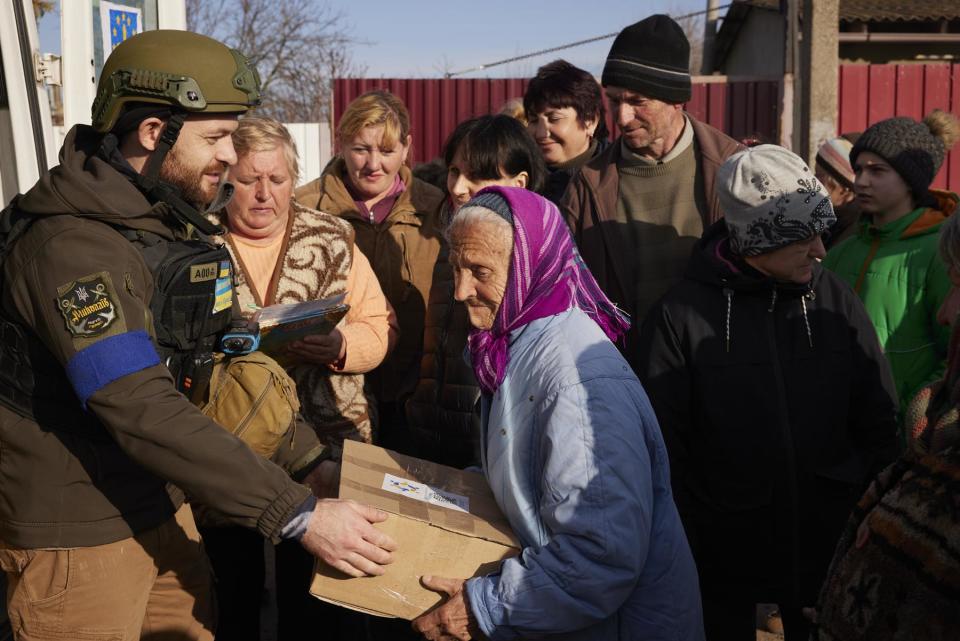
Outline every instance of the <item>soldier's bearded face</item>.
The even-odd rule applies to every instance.
[[[191,116],[185,121],[177,141],[165,159],[160,172],[160,178],[178,188],[185,200],[201,209],[212,202],[229,166],[235,164],[237,160],[231,137],[237,126],[237,117],[230,115]]]

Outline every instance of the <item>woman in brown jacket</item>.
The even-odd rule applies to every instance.
[[[399,326],[399,340],[396,348],[381,366],[368,375],[368,386],[379,402],[381,433],[380,443],[386,447],[414,454],[403,415],[403,402],[416,384],[421,355],[426,305],[432,281],[434,266],[441,248],[439,212],[444,197],[441,191],[413,177],[406,161],[410,146],[410,119],[406,107],[397,97],[385,91],[372,91],[358,97],[346,109],[337,128],[338,153],[319,178],[297,190],[296,199],[302,205],[342,217],[354,227],[356,245],[370,261],[387,299],[395,310]]]

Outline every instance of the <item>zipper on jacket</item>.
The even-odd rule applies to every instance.
[[[776,318],[772,313],[773,309],[771,306],[767,320],[767,337],[771,353],[778,398],[779,425],[785,454],[786,482],[788,505],[788,531],[792,537],[789,542],[790,564],[793,578],[791,582],[792,598],[799,603],[800,592],[798,579],[800,566],[799,557],[799,520],[799,499],[796,474],[796,461],[791,427],[787,411],[787,400],[786,389],[776,336]]]
[[[401,233],[400,236],[403,268],[406,272],[406,278],[402,278],[406,284],[412,286],[413,284],[413,271],[410,266],[409,257],[405,234]],[[404,287],[404,291],[400,302],[406,302],[409,297],[411,287]],[[402,273],[400,277],[404,277]]]
[[[731,319],[732,305],[733,289],[728,287],[723,287],[722,292],[726,299],[725,336],[726,353],[730,353],[731,335]]]
[[[447,300],[447,308],[445,313],[438,343],[438,347],[436,356],[437,378],[437,387],[435,397],[435,402],[439,408],[441,405],[441,400],[444,387],[447,385],[446,374],[447,344],[450,324],[455,312],[455,307],[458,303],[454,297],[454,292],[453,291]]]
[[[233,434],[239,438],[240,438],[246,430],[251,420],[258,412],[267,394],[271,390],[269,385],[262,390],[252,405],[246,416],[236,428]]]
[[[854,285],[854,291],[859,294],[866,274],[871,263],[879,249],[880,243],[880,238],[877,234],[872,241],[871,245]]]

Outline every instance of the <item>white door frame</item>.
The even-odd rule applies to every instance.
[[[37,29],[31,0],[10,0],[0,3],[0,53],[3,59],[3,72],[9,103],[10,133],[18,192],[24,192],[37,182],[41,174],[56,163],[58,150],[55,144],[51,123],[49,103],[44,85],[36,82],[35,61],[39,53]],[[14,194],[3,194],[3,201],[9,200]]]

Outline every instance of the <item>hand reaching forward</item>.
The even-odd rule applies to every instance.
[[[467,603],[463,587],[466,580],[440,577],[423,576],[421,580],[425,588],[447,594],[450,598],[443,604],[416,619],[412,623],[413,628],[430,641],[450,640],[465,641],[484,638]]]
[[[389,517],[386,512],[348,500],[324,499],[317,502],[305,533],[300,541],[306,550],[329,565],[353,577],[385,574],[383,566],[393,562],[391,552],[397,549],[395,541],[387,535],[374,528],[372,524],[384,521]]]

